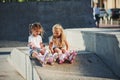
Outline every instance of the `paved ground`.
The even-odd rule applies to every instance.
[[[70,64],[67,62],[63,64],[61,64],[55,63],[53,66],[47,65],[43,67],[41,67],[39,63],[37,62],[39,61],[32,61],[33,65],[36,67],[37,73],[38,71],[40,78],[41,76],[41,80],[118,80],[117,78],[104,63],[93,53],[87,53],[83,51],[80,51],[79,54],[76,59],[74,63],[72,64]]]
[[[120,28],[120,22],[116,21],[113,21],[113,25],[112,23],[111,25],[109,20],[106,25],[105,21],[101,21],[100,24],[100,28]]]
[[[32,60],[33,66],[35,66],[36,69],[39,74],[40,78],[42,79],[40,80],[120,80],[118,79],[117,79],[117,75],[116,77],[109,68],[110,67],[108,67],[93,53],[88,52],[84,51],[79,51],[79,54],[76,59],[74,63],[73,64],[69,64],[68,62],[61,64],[55,63],[53,66],[49,65],[48,64],[43,67],[41,67],[39,62],[35,60]],[[7,59],[9,55],[9,53],[1,53],[0,51],[0,80],[25,80],[21,76],[8,61]]]
[[[117,79],[117,75],[116,77],[109,68],[109,67],[104,64],[94,53],[90,53],[82,51],[80,51],[78,56],[77,57],[77,58],[73,64],[66,63],[59,65],[61,64],[54,63],[56,64],[52,66],[48,65],[47,65],[43,67],[41,67],[39,63],[37,62],[39,61],[32,61],[34,66],[35,66],[36,69],[39,74],[39,75],[41,78],[41,80],[120,80],[120,79]],[[8,54],[6,54],[0,53],[0,80],[23,80],[23,79],[20,75],[11,65],[12,64],[9,64],[7,60]],[[10,41],[0,41],[0,45],[1,49],[3,47],[20,47],[27,46],[27,42]]]
[[[120,28],[120,25],[116,25],[104,24],[100,24],[100,28]]]
[[[0,48],[9,47],[20,47],[27,46],[27,42],[14,41],[1,40],[0,43]]]
[[[16,70],[8,61],[7,59],[9,55],[9,53],[1,53],[0,51],[0,80],[25,80],[23,78]]]

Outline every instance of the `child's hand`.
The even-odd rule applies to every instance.
[[[44,48],[45,46],[45,44],[41,43],[40,44],[41,48]]]
[[[35,45],[34,47],[33,45],[32,49],[36,49]]]
[[[36,49],[36,46],[31,42],[27,45],[32,49]]]
[[[61,49],[62,51],[62,53],[66,53],[67,51],[65,49]]]
[[[40,52],[43,56],[45,53],[45,49],[41,49]]]
[[[55,53],[52,49],[51,53],[54,54]]]

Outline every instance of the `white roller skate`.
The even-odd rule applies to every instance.
[[[53,56],[54,62],[56,62],[56,60],[57,60],[59,56],[58,57],[58,53],[54,53]]]
[[[52,55],[53,54],[49,53],[45,55],[45,63],[50,63],[52,66],[54,64],[54,60]]]
[[[65,54],[61,54],[59,58],[59,64],[61,64],[67,59],[67,55]]]
[[[71,51],[70,54],[69,59],[70,63],[74,63],[73,62],[75,59],[77,55],[77,52],[75,51]]]

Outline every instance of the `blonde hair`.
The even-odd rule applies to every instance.
[[[40,35],[43,37],[44,30],[41,24],[37,22],[35,23],[33,23],[29,25],[30,30],[29,34],[31,34],[31,30],[36,30],[40,29],[41,30]]]
[[[64,29],[63,29],[62,25],[58,24],[55,24],[52,29],[53,33],[56,29],[59,29],[61,32],[61,34],[59,38],[60,38],[59,42],[57,37],[53,35],[53,39],[52,39],[54,44],[58,46],[59,47],[63,47],[65,44],[64,40],[65,42],[66,38],[66,37],[64,33]]]

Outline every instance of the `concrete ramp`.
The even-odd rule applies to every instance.
[[[0,80],[26,80],[16,71],[15,67],[14,67],[9,63],[7,59],[10,53],[11,52],[2,52],[0,49]]]
[[[85,80],[114,80],[118,78],[109,70],[109,69],[94,53],[83,51],[79,51],[79,54],[78,54],[76,59],[74,63],[72,64],[71,64],[68,62],[66,62],[62,64],[58,64],[57,62],[52,66],[48,64],[47,64],[43,67],[41,67],[41,64],[35,59],[30,59],[28,53],[28,49],[15,49],[17,48],[13,49],[9,58],[11,62],[17,71],[23,76],[25,80],[82,80],[80,79]]]
[[[28,54],[28,49],[24,48],[26,49],[20,48],[21,49],[14,48],[11,52],[10,56],[8,57],[9,61],[14,67],[20,75],[22,75],[25,80],[40,80],[39,75],[38,76],[37,72],[32,64]]]
[[[112,80],[116,79],[116,77],[106,66],[94,53],[84,52],[85,51],[80,51],[74,63],[73,64],[69,64],[68,62],[61,64],[55,63],[53,66],[47,65],[43,67],[40,67],[38,62],[32,62],[32,63],[35,67],[41,79],[42,80]]]
[[[119,80],[119,73],[118,75],[114,72],[119,72],[119,54],[120,50],[119,45],[120,38],[119,34],[119,29],[110,29],[78,29],[68,29],[67,31],[66,29],[67,37],[71,45],[71,49],[79,50],[78,53],[77,57],[74,63],[72,64],[68,63],[68,62],[61,64],[55,63],[53,66],[49,65],[48,64],[43,67],[41,67],[41,64],[35,59],[30,59],[28,54],[28,48],[16,48],[12,49],[11,53],[9,58],[11,62],[18,72],[27,80]],[[98,54],[99,56],[99,57],[97,56]],[[107,50],[106,48],[107,46]],[[88,52],[89,51],[91,52]],[[110,64],[111,63],[113,64]],[[111,65],[108,65],[109,64]]]

